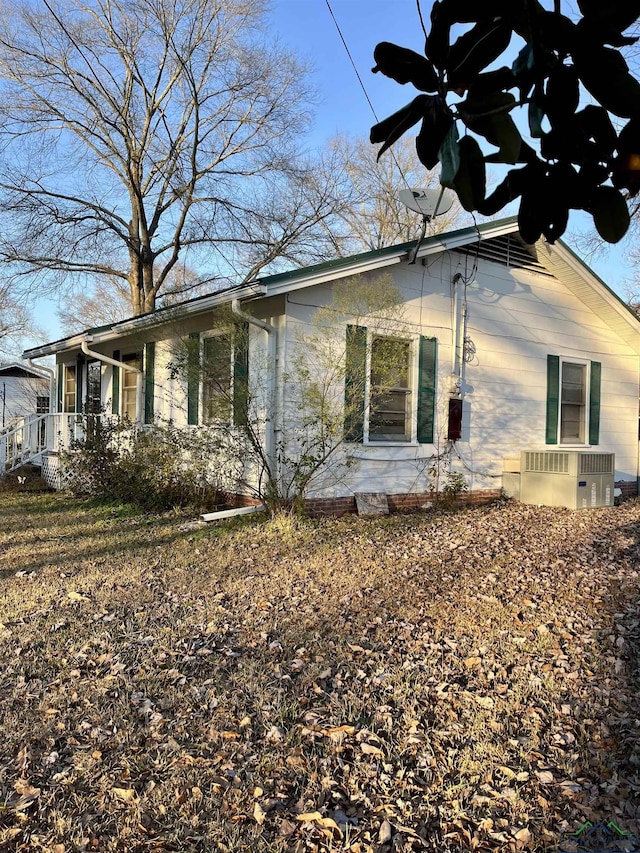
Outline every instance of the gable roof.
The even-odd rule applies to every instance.
[[[42,370],[17,362],[0,364],[0,377],[13,378],[31,378],[40,379],[47,382],[49,381],[48,375]]]
[[[541,240],[534,246],[526,246],[519,237],[516,216],[429,236],[418,245],[417,259],[448,251],[474,252],[479,258],[512,266],[525,266],[540,274],[557,277],[586,305],[598,315],[636,352],[640,355],[640,321],[628,307],[600,278],[560,240],[552,245]],[[238,285],[119,322],[85,330],[77,334],[24,351],[23,358],[36,358],[54,354],[79,346],[83,341],[99,343],[156,327],[170,320],[182,319],[231,302],[277,295],[405,262],[416,247],[417,240],[263,277],[247,284]]]

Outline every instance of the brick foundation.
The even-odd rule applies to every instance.
[[[619,481],[614,484],[615,488],[620,488],[622,492],[622,498],[625,499],[638,496],[638,480],[634,481]]]
[[[339,516],[356,512],[356,505],[355,496],[349,497],[310,499],[305,501],[304,508],[310,517]],[[410,493],[408,494],[387,495],[390,513],[415,511],[433,503],[434,497],[432,493]],[[456,500],[456,504],[461,506],[483,504],[497,499],[502,495],[499,489],[473,491],[461,496]]]

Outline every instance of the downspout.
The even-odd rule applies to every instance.
[[[81,343],[81,349],[84,354],[96,360],[140,374],[142,374],[142,370],[129,363],[129,364],[119,361],[103,354],[90,349],[87,340],[83,340]]]
[[[48,374],[50,379],[49,409],[49,413],[53,413],[53,407],[56,396],[56,375],[54,370],[46,366],[35,365],[30,357],[26,362],[28,366],[36,370],[42,371]]]
[[[269,367],[271,374],[269,378],[269,396],[267,402],[267,406],[275,407],[277,384],[276,366],[277,362],[277,344],[276,327],[241,310],[239,299],[233,299],[231,303],[232,313],[244,321],[261,329],[268,334],[268,355]],[[273,410],[265,420],[265,455],[269,471],[270,481],[278,486],[275,447],[275,414]]]

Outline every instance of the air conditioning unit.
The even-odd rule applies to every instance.
[[[522,451],[520,463],[520,501],[530,504],[565,507],[571,509],[612,506],[614,499],[615,454],[580,451]]]

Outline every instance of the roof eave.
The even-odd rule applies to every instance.
[[[258,281],[247,285],[222,291],[190,301],[115,323],[109,326],[96,329],[88,329],[76,335],[24,351],[21,357],[34,359],[58,354],[81,346],[82,342],[90,342],[95,345],[150,330],[155,327],[161,325],[169,319],[184,319],[213,309],[235,299],[243,299],[265,295],[266,290]]]
[[[416,245],[416,241],[369,252],[304,269],[262,279],[267,289],[268,295],[276,295],[395,265],[407,261]],[[436,235],[423,241],[416,257],[420,259],[426,256],[452,250],[480,239],[488,239],[517,231],[517,221],[514,216],[494,222],[490,222]]]

